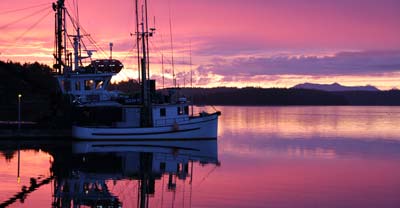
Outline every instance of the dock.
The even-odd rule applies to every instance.
[[[39,140],[60,139],[70,139],[71,137],[71,129],[19,129],[21,130],[15,129],[0,129],[0,139],[14,139],[35,140]]]

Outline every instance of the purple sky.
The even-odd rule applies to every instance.
[[[400,71],[400,1],[396,0],[220,0],[190,1],[186,0],[150,0],[149,9],[151,16],[155,16],[157,31],[156,36],[151,40],[152,70],[154,77],[160,77],[160,66],[161,54],[164,54],[166,71],[170,71],[171,54],[169,44],[169,19],[171,10],[176,67],[177,74],[189,74],[189,47],[191,42],[195,86],[243,86],[288,87],[303,82],[331,83],[338,82],[349,85],[361,85],[372,84],[384,89],[399,87]],[[52,1],[46,0],[1,0],[0,5],[0,60],[6,60],[52,62],[53,30],[53,16],[50,5]],[[83,1],[75,0],[79,3],[80,19],[81,23],[103,49],[107,52],[109,41],[114,43],[115,56],[124,62],[126,69],[119,75],[118,79],[136,75],[136,62],[130,49],[134,48],[133,41],[129,34],[134,31],[133,0],[100,1],[88,0]],[[38,13],[27,20],[7,25],[32,11]],[[21,12],[8,12],[12,10],[40,4],[44,5]],[[47,17],[28,32],[25,31],[43,16]],[[73,0],[67,0],[66,5],[73,14]],[[182,85],[184,76],[180,76],[177,81]],[[98,57],[106,56],[98,52]],[[167,80],[172,76],[166,74]]]

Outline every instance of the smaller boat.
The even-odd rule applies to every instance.
[[[197,115],[193,115],[193,108],[187,98],[182,96],[177,96],[176,88],[170,89],[169,95],[163,95],[156,91],[155,80],[150,79],[148,39],[154,35],[155,29],[147,27],[147,11],[142,11],[142,21],[137,23],[137,31],[138,59],[138,67],[141,73],[140,84],[140,97],[128,97],[119,93],[107,91],[112,76],[117,74],[123,67],[120,61],[113,59],[92,60],[88,66],[82,66],[82,60],[91,57],[90,49],[87,57],[81,57],[81,38],[79,24],[74,24],[76,35],[66,35],[65,11],[64,0],[59,0],[52,5],[56,15],[56,52],[55,56],[56,62],[55,67],[59,72],[57,78],[62,93],[67,97],[73,108],[72,137],[81,140],[181,140],[216,139],[218,131],[218,118],[222,113],[218,111],[210,113],[202,111]],[[66,46],[66,36],[73,36],[73,60],[72,62],[72,53],[68,53]],[[140,14],[136,13],[138,21]],[[188,111],[192,107],[191,113]]]

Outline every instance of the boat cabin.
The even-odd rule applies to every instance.
[[[162,126],[174,125],[175,123],[179,123],[190,120],[189,119],[189,107],[188,103],[184,102],[185,103],[178,103],[173,105],[169,104],[163,105],[158,105],[153,107],[153,124],[155,127]]]
[[[111,78],[119,72],[120,72],[123,67],[122,63],[120,61],[113,59],[108,59],[104,60],[93,60],[89,66],[83,67],[78,68],[64,75],[57,76],[61,92],[71,96],[71,101],[76,104],[90,103],[94,102],[107,101],[111,100],[115,95],[113,93],[106,90],[110,82]]]
[[[60,89],[64,95],[65,94],[70,95],[73,103],[81,104],[86,103],[94,102],[105,101],[111,100],[113,93],[106,90],[110,82],[111,78],[114,74],[113,73],[93,74],[75,74],[75,73],[68,76],[58,76],[57,78],[59,83]]]
[[[174,124],[183,122],[189,120],[189,105],[185,102],[186,103],[168,104],[164,104],[154,105],[152,109],[153,123],[153,127],[168,126],[173,126]],[[141,114],[141,110],[140,106],[124,106],[122,109],[121,121],[115,122],[114,125],[121,128],[132,127],[141,127],[140,118]]]

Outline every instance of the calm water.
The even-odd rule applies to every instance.
[[[63,144],[52,142],[20,142],[1,141],[0,170],[0,207],[7,205],[11,207],[70,207],[74,205],[84,207],[98,205],[120,207],[282,207],[400,207],[400,107],[216,107],[224,113],[220,119],[219,137],[217,141],[180,142],[166,143],[81,143]]]

